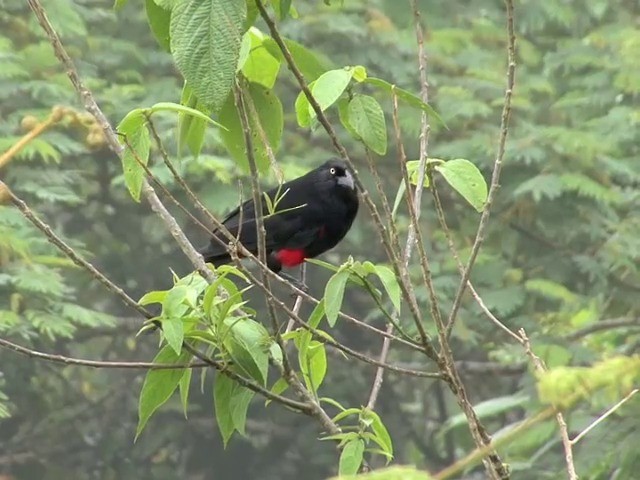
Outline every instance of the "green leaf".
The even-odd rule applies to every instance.
[[[271,389],[270,391],[275,394],[279,395],[281,394],[288,389],[289,385],[287,381],[283,378],[279,378],[274,384]],[[268,398],[265,401],[265,407],[269,405],[270,404],[272,400]]]
[[[186,419],[188,416],[188,407],[189,391],[192,375],[193,369],[187,368],[184,373],[179,383],[179,387],[181,403],[183,407],[183,412]]]
[[[484,178],[479,170],[474,164],[467,160],[463,159],[455,159],[436,166],[435,168],[445,179],[454,190],[455,190],[479,212],[481,212],[487,199],[487,185]]]
[[[161,318],[163,334],[168,343],[178,355],[181,353],[184,336],[184,327],[182,319],[173,317]]]
[[[180,318],[190,308],[184,303],[187,299],[190,293],[188,287],[184,285],[176,285],[170,290],[168,292],[162,304],[162,312],[163,316]]]
[[[319,303],[315,307],[308,319],[307,323],[313,328],[317,328],[322,318],[325,314],[324,299],[321,299]]]
[[[155,113],[161,111],[170,111],[185,115],[189,115],[221,128],[227,130],[225,126],[217,122],[201,111],[187,106],[171,102],[161,102],[154,105],[150,108],[151,113]]]
[[[171,10],[162,8],[158,5],[155,0],[145,0],[145,9],[148,22],[152,32],[158,43],[166,52],[170,52],[170,28]]]
[[[396,310],[400,313],[401,303],[401,291],[395,272],[389,267],[381,265],[375,265],[375,271],[386,291]]]
[[[249,53],[242,67],[242,74],[250,81],[262,85],[268,89],[272,89],[274,85],[280,69],[280,60],[272,55],[263,43],[266,38],[257,28],[251,28],[248,33],[250,40],[250,48]]]
[[[359,438],[350,441],[345,445],[341,453],[339,463],[339,475],[355,475],[358,471],[362,463],[364,450],[364,441]]]
[[[387,133],[385,119],[382,108],[375,98],[365,95],[357,95],[349,102],[348,117],[348,121],[368,148],[380,155],[384,155],[387,150]]]
[[[214,110],[219,110],[233,87],[246,14],[246,3],[242,1],[212,0],[182,0],[176,4],[172,11],[170,24],[171,50],[177,66],[200,101]]]
[[[154,291],[148,292],[137,302],[141,305],[146,305],[156,303],[162,303],[166,297],[169,291],[164,290],[162,291]]]
[[[133,199],[139,203],[145,172],[143,167],[140,163],[146,166],[148,162],[150,150],[150,139],[145,117],[144,110],[140,109],[130,111],[120,123],[117,128],[118,133],[125,136],[121,139],[121,143],[125,146],[122,156],[122,160],[125,183]]]
[[[202,118],[181,112],[178,118],[178,155],[181,155],[186,145],[193,156],[197,158],[204,142],[204,138],[207,122]],[[190,109],[198,110],[208,118],[212,110],[206,107],[202,102],[199,102],[195,94],[185,81],[182,93],[181,100],[181,104]]]
[[[165,369],[149,370],[146,376],[139,399],[138,412],[139,420],[136,432],[136,440],[139,436],[149,419],[156,410],[167,401],[176,389],[180,380],[184,374],[184,368],[179,369]],[[187,363],[191,357],[189,353],[185,351],[178,355],[168,344],[160,350],[153,361],[154,363],[173,364]]]
[[[309,112],[310,104],[304,92],[300,92],[296,99],[294,106],[296,113],[296,119],[300,127],[307,127],[310,125],[312,116]],[[309,88],[313,87],[314,82],[309,84]]]
[[[339,271],[332,276],[326,284],[324,296],[325,310],[326,319],[332,328],[335,324],[342,304],[346,283],[349,277],[349,271]]]
[[[307,82],[312,82],[329,69],[329,62],[314,52],[308,49],[301,44],[285,38],[284,42],[288,49],[296,65],[304,76]],[[264,39],[264,46],[268,49],[272,56],[283,62],[285,59],[276,42],[271,38]]]
[[[323,343],[316,341],[310,341],[309,345],[304,351],[304,355],[301,356],[300,361],[301,372],[303,373],[303,377],[308,389],[316,394],[323,381],[327,370],[327,363],[325,347]]]
[[[417,186],[418,184],[420,172],[420,160],[411,160],[406,162],[407,173],[409,178],[410,183]],[[425,174],[423,181],[423,187],[428,188],[430,184],[429,176]],[[427,163],[445,163],[437,159],[427,159]]]
[[[236,382],[225,375],[219,374],[216,378],[214,385],[214,400],[216,419],[218,426],[222,436],[225,448],[234,431],[237,431],[244,436],[245,432],[246,418],[250,402],[254,395],[254,392],[240,385]]]
[[[392,211],[392,219],[395,219],[397,212],[398,209],[404,197],[406,189],[406,186],[404,180],[401,180],[400,184],[395,197],[393,206]]]
[[[387,428],[386,428],[378,414],[371,410],[367,410],[366,415],[372,418],[371,428],[373,431],[378,441],[377,442],[385,453],[389,455],[390,457],[393,456],[393,446],[391,437],[388,432]]]
[[[362,82],[371,84],[377,87],[382,91],[391,95],[395,92],[398,99],[410,106],[421,110],[431,116],[446,128],[446,125],[440,116],[431,106],[424,102],[417,96],[406,90],[399,88],[392,84],[384,80],[373,77],[368,77]]]
[[[323,112],[334,103],[342,95],[352,78],[355,70],[351,67],[347,67],[341,69],[331,70],[321,75],[313,84],[311,91],[315,99]],[[315,118],[315,112],[310,104],[308,107],[310,117]],[[300,94],[304,96],[304,91]]]
[[[222,374],[217,374],[214,384],[214,402],[216,421],[222,437],[225,448],[235,429],[233,421],[231,400],[237,383],[228,377]]]
[[[270,341],[268,331],[259,323],[249,319],[227,319],[224,324],[230,327],[230,332],[224,336],[224,344],[235,363],[247,373],[251,377],[263,386],[266,385],[269,357],[268,349]]]
[[[284,125],[282,104],[275,93],[261,85],[251,83],[247,90],[253,101],[262,128],[274,154],[279,150]],[[246,151],[245,141],[242,127],[235,104],[233,96],[230,94],[220,112],[220,119],[230,130],[221,132],[223,143],[233,158],[246,173],[250,172]],[[254,117],[249,108],[247,113],[250,119],[250,128],[255,161],[259,172],[264,173],[268,171],[270,164],[268,155]]]

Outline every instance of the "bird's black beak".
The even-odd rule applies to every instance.
[[[353,190],[355,187],[355,185],[353,177],[350,171],[346,170],[344,176],[342,176],[338,177],[337,181],[338,185],[340,185],[344,187],[346,187]]]

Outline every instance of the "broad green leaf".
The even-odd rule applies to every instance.
[[[420,172],[420,160],[411,160],[406,162],[406,168],[410,183],[417,186],[418,184]],[[428,188],[430,184],[429,176],[425,174],[423,181],[423,187]],[[429,163],[429,160],[426,161]]]
[[[163,334],[168,343],[178,355],[181,353],[184,336],[184,326],[181,318],[171,317],[166,317],[161,319]]]
[[[247,414],[250,403],[255,394],[253,391],[239,385],[237,385],[232,400],[232,416],[234,427],[240,434],[244,436],[246,435],[245,431],[246,419]]]
[[[141,305],[146,305],[156,303],[162,303],[168,294],[167,289],[162,291],[154,291],[148,292],[137,302]]]
[[[239,54],[238,64],[236,68],[236,73],[241,71],[251,51],[252,41],[252,37],[250,31],[246,31],[242,38]]]
[[[395,272],[389,267],[381,265],[375,265],[375,271],[383,285],[395,309],[400,313],[401,303],[401,291]]]
[[[245,435],[246,418],[249,405],[254,395],[254,392],[240,385],[225,375],[217,374],[214,385],[214,400],[216,419],[218,426],[222,436],[225,448],[234,431],[237,430],[240,434]]]
[[[166,9],[159,6],[155,0],[145,0],[145,9],[148,23],[155,38],[164,51],[170,52],[170,23],[171,13],[170,9]]]
[[[463,159],[454,159],[438,165],[435,168],[445,179],[454,190],[455,190],[464,198],[479,212],[481,212],[487,199],[487,185],[484,178],[479,170],[474,164],[467,160]]]
[[[227,319],[224,324],[231,328],[225,336],[224,343],[235,363],[247,373],[251,377],[262,385],[266,385],[269,357],[268,349],[270,341],[268,331],[259,323],[249,319]]]
[[[349,272],[344,270],[336,273],[330,278],[326,285],[324,294],[325,312],[328,322],[332,328],[335,324],[342,304],[346,283],[349,277]]]
[[[262,128],[274,154],[278,151],[281,142],[283,129],[283,111],[281,102],[275,93],[261,85],[251,83],[247,90],[253,101]],[[228,127],[228,131],[221,131],[221,136],[225,146],[233,158],[245,172],[250,172],[246,151],[244,135],[234,100],[233,95],[230,94],[220,112],[219,120]],[[257,168],[260,173],[264,173],[268,171],[270,163],[262,137],[259,132],[257,122],[248,107],[252,138],[252,145]]]
[[[251,28],[248,33],[250,40],[250,50],[246,60],[242,68],[243,75],[250,81],[262,85],[268,89],[272,89],[274,85],[280,69],[280,63],[279,59],[273,56],[263,43],[266,39],[265,35],[256,28]]]
[[[162,315],[168,317],[180,317],[187,311],[188,307],[185,303],[189,295],[189,288],[184,285],[178,285],[169,290],[162,304]]]
[[[342,98],[338,100],[337,104],[339,116],[340,121],[343,126],[354,138],[358,139],[362,138],[360,136],[350,121],[349,111],[350,107],[349,108],[350,103],[347,98]]]
[[[214,384],[214,402],[216,421],[223,440],[223,443],[225,448],[235,429],[233,420],[231,400],[237,383],[228,377],[222,374],[218,374],[215,379]]]
[[[341,453],[339,463],[339,475],[355,475],[358,471],[362,463],[364,450],[364,441],[359,438],[350,441],[345,445]]]
[[[165,369],[149,370],[146,376],[139,399],[138,412],[139,419],[136,434],[136,440],[139,436],[149,419],[156,410],[167,401],[176,389],[184,373],[185,368],[177,369]],[[154,363],[169,364],[178,364],[187,363],[192,356],[186,351],[179,355],[167,344],[160,351],[154,359]]]
[[[387,429],[378,414],[371,410],[367,410],[366,414],[372,418],[371,428],[377,439],[380,446],[384,452],[390,456],[393,456],[393,446],[391,437],[389,434]],[[388,459],[391,457],[387,457]]]
[[[207,121],[199,117],[181,112],[178,117],[178,155],[181,155],[186,145],[194,157],[198,156],[202,148]],[[185,81],[182,93],[181,100],[181,104],[190,109],[200,111],[205,117],[210,118],[211,109],[207,107],[201,102],[199,102],[195,94]]]
[[[172,111],[180,114],[189,115],[221,128],[227,130],[225,126],[217,122],[199,110],[183,105],[171,102],[160,102],[153,105],[150,110],[152,114],[161,111]]]
[[[315,52],[308,49],[302,45],[292,40],[285,39],[285,44],[290,52],[295,63],[305,78],[306,82],[313,82],[325,72],[329,69],[329,62]],[[285,61],[284,57],[277,44],[271,37],[264,40],[264,46],[268,49],[272,56],[280,60],[281,63]]]
[[[259,11],[256,4],[255,0],[246,0],[246,8],[247,12],[246,17],[244,24],[243,31],[245,32],[253,26],[259,14]]]
[[[296,118],[299,126],[306,127],[310,126],[312,117],[309,112],[310,104],[304,92],[300,92],[295,101],[294,107],[296,114]],[[312,88],[313,82],[309,84],[309,88]]]
[[[325,314],[324,299],[321,299],[319,303],[315,307],[308,319],[307,323],[313,328],[317,328],[322,318]]]
[[[271,388],[271,392],[278,395],[282,394],[282,393],[288,389],[289,385],[287,381],[283,378],[279,378],[274,384]],[[270,404],[272,400],[267,398],[265,401],[265,407],[269,405]]]
[[[399,88],[392,84],[384,80],[373,77],[368,77],[362,82],[371,84],[377,87],[382,91],[392,95],[395,89],[395,91],[397,98],[406,104],[415,108],[417,108],[423,111],[435,119],[446,128],[446,125],[440,116],[431,106],[424,102],[417,96],[406,90]]]
[[[337,414],[332,420],[337,423],[344,419],[354,415],[360,415],[361,413],[361,409],[359,408],[348,408]]]
[[[323,112],[329,107],[342,95],[352,78],[355,70],[351,67],[347,67],[341,69],[331,70],[321,75],[313,84],[311,91],[315,99]],[[308,107],[310,117],[313,118],[316,114],[310,104]],[[300,93],[304,96],[304,91]]]
[[[304,356],[300,359],[301,367],[305,383],[308,389],[315,393],[316,393],[323,381],[327,370],[327,361],[325,347],[323,343],[316,341],[311,341],[305,351]]]
[[[118,133],[125,136],[121,139],[121,143],[125,146],[122,156],[122,160],[125,183],[133,199],[139,203],[143,180],[145,176],[145,172],[143,167],[140,163],[147,166],[150,150],[150,142],[149,133],[146,123],[146,118],[142,109],[137,109],[130,112],[120,123],[117,128]]]
[[[285,20],[290,12],[292,0],[271,0],[273,8],[277,15],[279,20]]]
[[[177,66],[199,100],[216,111],[220,109],[232,88],[234,80],[246,15],[246,3],[242,1],[212,0],[182,0],[176,4],[171,13],[170,32],[172,53]]]
[[[186,419],[188,416],[188,408],[189,390],[191,382],[192,375],[193,369],[187,368],[184,373],[179,383],[180,398],[183,408],[183,412]]]
[[[375,98],[365,95],[357,95],[349,102],[348,113],[348,121],[367,147],[379,155],[384,155],[387,150],[387,133],[384,113],[380,105]]]

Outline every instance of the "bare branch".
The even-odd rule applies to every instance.
[[[563,415],[560,411],[556,411],[556,420],[558,424],[565,455],[565,461],[569,480],[578,480],[578,476],[574,465],[573,456],[572,443],[569,436],[567,426]],[[547,370],[546,366],[542,360],[533,352],[529,338],[528,338],[524,329],[520,329],[519,333],[521,340],[526,352],[530,359],[536,371],[541,373]]]
[[[102,361],[81,359],[55,354],[50,354],[34,350],[14,343],[0,337],[0,346],[24,355],[41,360],[69,365],[75,365],[96,368],[137,369],[143,369],[147,370],[156,369],[173,369],[196,368],[208,367],[209,365],[203,362],[193,362],[182,364],[170,364],[147,362]]]
[[[571,445],[575,445],[583,438],[592,430],[608,417],[621,407],[625,403],[629,400],[640,391],[640,389],[635,388],[628,394],[622,399],[614,405],[582,431],[576,437],[570,441]]]
[[[497,152],[494,164],[491,182],[485,206],[483,210],[469,258],[453,302],[447,325],[447,336],[450,336],[470,275],[472,269],[484,239],[492,206],[497,193],[505,150],[511,112],[511,106],[513,91],[515,84],[515,37],[513,0],[505,0],[506,8],[508,41],[507,46],[507,81],[501,118],[500,133]]]
[[[30,208],[27,204],[10,190],[7,185],[0,181],[0,187],[24,216],[39,230],[45,235],[48,240],[60,250],[77,265],[87,271],[110,291],[115,294],[128,306],[134,309],[147,318],[152,318],[153,315],[129,296],[123,289],[114,283],[89,262],[84,259],[71,247],[54,232],[51,227],[40,219]]]

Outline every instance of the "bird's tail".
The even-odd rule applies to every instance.
[[[204,258],[205,263],[210,263],[217,267],[224,264],[230,263],[232,259],[230,255],[223,246],[217,244],[212,241],[201,249],[200,248],[199,252]]]

